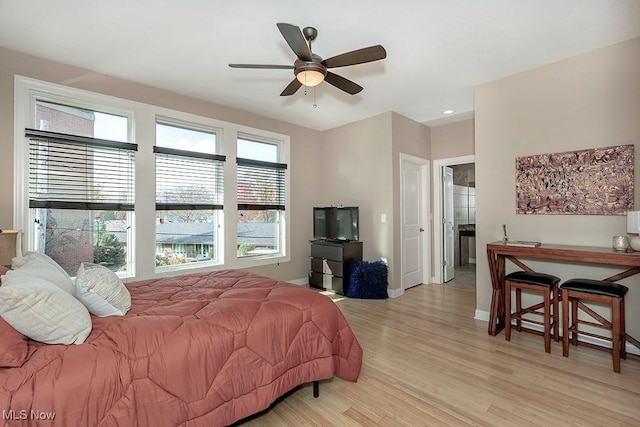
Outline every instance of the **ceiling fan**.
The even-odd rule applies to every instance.
[[[331,72],[326,69],[342,67],[372,62],[386,58],[386,52],[382,45],[372,46],[337,55],[324,60],[318,55],[311,52],[311,43],[316,39],[318,32],[314,27],[306,27],[301,31],[299,27],[288,23],[278,23],[277,26],[286,41],[298,58],[293,65],[243,64],[228,64],[232,68],[273,69],[293,69],[295,77],[279,96],[291,96],[303,85],[308,86],[315,86],[324,81],[352,95],[359,93],[363,88],[352,81]]]

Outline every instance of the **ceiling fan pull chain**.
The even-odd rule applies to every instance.
[[[313,108],[317,108],[316,99],[316,86],[313,87],[314,95],[313,93],[314,99]]]

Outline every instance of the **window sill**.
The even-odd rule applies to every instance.
[[[218,267],[222,265],[218,262],[211,260],[213,261],[192,262],[188,263],[183,263],[172,265],[159,267],[155,267],[154,271],[156,275],[162,275],[165,273],[189,271],[205,269],[206,268],[211,269],[211,267]]]
[[[269,256],[259,256],[240,258],[236,258],[236,268],[246,268],[277,264],[290,261],[290,255],[271,255]]]

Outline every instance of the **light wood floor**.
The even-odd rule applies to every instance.
[[[313,399],[310,385],[300,388],[265,413],[242,424],[248,426],[452,426],[464,425],[500,426],[640,426],[640,358],[633,356],[622,362],[621,374],[613,373],[610,353],[585,347],[571,347],[569,358],[562,358],[562,344],[552,342],[551,355],[544,352],[542,337],[531,334],[514,332],[511,342],[505,342],[503,332],[496,337],[487,335],[487,323],[474,320],[475,289],[454,285],[422,285],[408,290],[402,297],[386,300],[345,299],[337,302],[350,323],[364,351],[364,363],[357,384],[336,378],[321,382],[319,399]]]

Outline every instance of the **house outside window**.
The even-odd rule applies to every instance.
[[[221,262],[219,246],[219,224],[223,207],[223,178],[224,156],[218,154],[217,131],[160,120],[156,124],[156,144],[154,148],[156,159],[156,267],[161,269],[167,267],[178,267],[197,262]]]
[[[237,236],[237,256],[241,259],[257,257],[276,257],[283,256],[285,252],[284,237],[284,226],[286,209],[286,176],[287,164],[282,162],[281,145],[276,142],[263,141],[252,137],[240,136],[237,141],[237,183],[238,205]]]
[[[33,105],[34,111],[32,127],[24,129],[28,147],[28,197],[30,222],[32,227],[33,250],[47,254],[73,277],[82,262],[98,263],[124,275],[128,274],[131,258],[127,245],[131,230],[134,205],[134,166],[136,145],[128,143],[129,117],[122,115],[114,114],[69,103],[60,103],[37,98]],[[116,219],[123,224],[121,232],[115,233],[106,228],[107,221]]]

